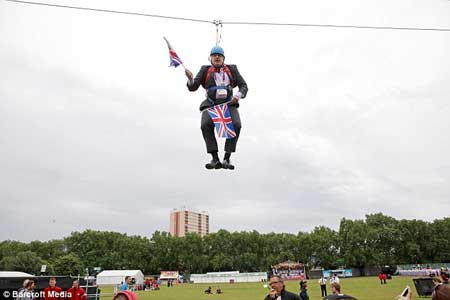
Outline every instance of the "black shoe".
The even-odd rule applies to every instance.
[[[218,160],[214,160],[214,159],[209,163],[208,163],[205,165],[206,169],[218,169],[222,168],[222,165],[220,161]]]
[[[235,168],[236,167],[232,164],[231,164],[229,160],[225,159],[224,159],[222,164],[222,168],[225,169],[234,170]]]

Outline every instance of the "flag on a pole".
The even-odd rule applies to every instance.
[[[168,40],[164,37],[165,40],[169,49],[170,61],[170,66],[178,67],[179,65],[183,65],[183,64],[181,60],[170,44]]]
[[[212,107],[207,109],[208,113],[212,120],[215,126],[217,133],[219,137],[223,137],[227,139],[236,138],[236,133],[233,125],[232,120],[227,103],[223,103],[225,104],[216,105]]]

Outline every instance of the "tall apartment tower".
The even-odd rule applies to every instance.
[[[188,233],[196,233],[202,236],[206,236],[209,232],[209,215],[205,212],[200,213],[184,209],[179,210],[175,209],[170,213],[170,233],[172,236],[183,237]]]

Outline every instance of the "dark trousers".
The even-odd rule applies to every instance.
[[[205,109],[202,113],[201,122],[201,128],[204,140],[205,140],[207,152],[210,153],[214,152],[218,152],[218,148],[217,141],[215,135],[215,127],[207,111]],[[236,133],[236,137],[231,139],[227,139],[225,143],[225,152],[236,152],[236,146],[239,136],[241,128],[241,122],[238,110],[235,106],[229,106],[229,109],[232,120],[233,125]]]
[[[321,291],[322,297],[323,297],[327,296],[326,285],[320,285],[321,287]]]

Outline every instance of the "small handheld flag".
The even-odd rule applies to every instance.
[[[178,56],[176,52],[173,49],[168,40],[164,37],[163,37],[167,44],[169,50],[170,60],[170,66],[178,67],[180,65],[184,66],[181,60]]]
[[[225,104],[216,105],[212,107],[207,109],[208,113],[212,120],[215,126],[218,136],[228,139],[236,138],[236,133],[233,125],[232,120],[227,103],[223,103]]]

